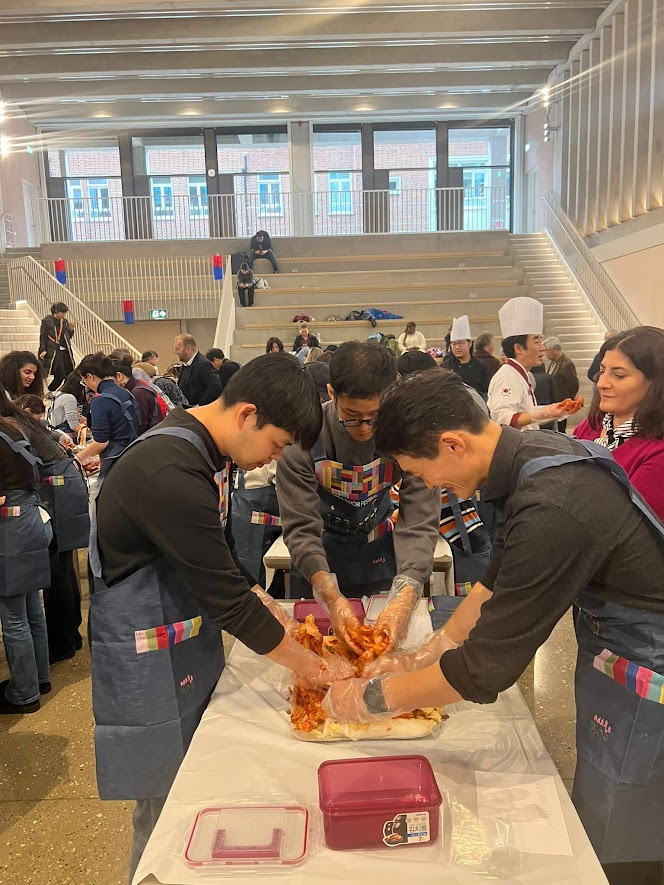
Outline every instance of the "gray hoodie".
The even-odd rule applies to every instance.
[[[317,483],[311,453],[302,449],[298,444],[287,446],[277,466],[277,492],[283,527],[283,535],[294,565],[308,580],[315,571],[334,571],[334,564],[328,564],[322,540],[323,527]],[[408,575],[425,584],[432,572],[434,552],[439,534],[441,495],[439,489],[428,489],[422,480],[402,472],[395,461],[394,484],[403,477],[400,494],[399,517],[393,533],[393,539],[398,573]],[[364,465],[378,457],[373,438],[365,442],[356,442],[339,422],[334,401],[323,404],[323,423],[321,440],[328,458],[347,464]]]

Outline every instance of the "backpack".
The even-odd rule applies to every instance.
[[[367,340],[371,341],[384,347],[392,353],[397,359],[399,356],[398,342],[394,335],[388,334],[384,334],[379,332],[370,336]]]

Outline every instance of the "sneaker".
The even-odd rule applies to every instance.
[[[45,695],[51,692],[52,688],[52,685],[50,681],[45,682],[40,682],[39,687],[40,695]]]
[[[35,702],[27,704],[14,704],[8,701],[5,696],[5,690],[9,683],[9,680],[0,681],[0,714],[25,714],[37,712],[40,708],[40,701],[38,698]]]

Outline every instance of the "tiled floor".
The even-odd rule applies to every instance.
[[[38,713],[24,717],[0,716],[0,885],[126,885],[131,829],[131,803],[101,803],[96,796],[93,752],[89,654],[86,645],[76,658],[56,665],[52,672],[53,690]],[[519,682],[546,744],[569,789],[575,762],[574,743],[573,667],[576,648],[569,614],[559,625]],[[7,677],[4,650],[0,650],[0,679]]]

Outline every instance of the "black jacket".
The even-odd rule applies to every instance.
[[[49,374],[55,358],[60,354],[59,347],[64,347],[64,352],[68,354],[73,366],[73,356],[70,342],[74,334],[74,330],[65,318],[60,321],[50,314],[42,319],[40,329],[40,335],[39,354],[46,353],[42,363]],[[59,333],[59,343],[56,341]]]
[[[304,347],[306,346],[310,348],[316,347],[320,347],[320,342],[316,335],[310,334],[309,338],[305,341],[300,334],[297,336],[294,342],[293,350],[297,353]]]
[[[182,367],[178,384],[191,406],[209,404],[221,395],[221,384],[218,372],[209,360],[198,351],[191,365]]]
[[[486,397],[488,390],[489,382],[491,377],[488,370],[483,362],[478,360],[473,356],[467,364],[463,364],[451,353],[444,358],[443,366],[455,372],[466,385],[474,389]]]
[[[259,231],[251,238],[250,245],[250,251],[255,251],[272,250],[273,248],[270,236],[266,231]],[[259,244],[256,237],[259,233],[263,235],[263,242]]]

